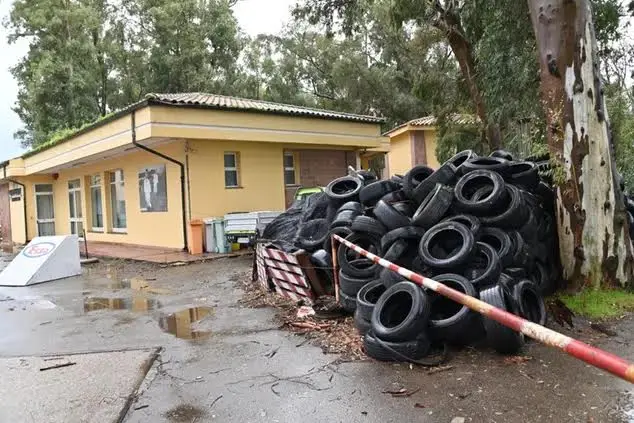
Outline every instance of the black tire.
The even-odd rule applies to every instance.
[[[512,161],[513,157],[511,153],[505,150],[499,149],[492,152],[491,151],[490,157],[495,157],[504,159],[508,161]]]
[[[323,249],[331,253],[332,247],[332,235],[335,234],[345,238],[352,234],[352,230],[348,227],[335,227],[337,228],[332,228],[329,232],[328,236],[323,244]]]
[[[505,289],[509,290],[509,292],[513,292],[513,290],[515,286],[519,281],[520,280],[507,273],[503,272],[500,275],[498,282],[498,285],[502,285]]]
[[[397,184],[402,186],[403,179],[403,175],[397,174],[396,174],[391,177],[390,178],[391,181]]]
[[[443,185],[453,185],[456,178],[456,168],[450,163],[445,163],[431,175],[414,188],[412,196],[414,201],[420,204],[434,188],[439,183]]]
[[[489,216],[483,216],[481,219],[483,224],[489,226],[493,226],[508,229],[519,229],[526,221],[527,213],[525,204],[518,188],[512,185],[507,184],[506,187],[509,199],[508,204],[500,214]]]
[[[356,297],[352,297],[347,295],[340,290],[339,291],[339,303],[343,309],[351,314],[355,312],[356,308]]]
[[[411,241],[419,242],[422,237],[425,233],[425,231],[423,228],[411,226],[407,226],[393,230],[385,234],[381,239],[381,251],[386,251],[396,240],[401,239]]]
[[[373,274],[371,278],[356,278],[347,274],[341,270],[339,272],[339,278],[340,290],[347,295],[356,297],[358,292],[367,284],[375,279]]]
[[[415,339],[427,327],[430,310],[428,298],[422,288],[411,282],[400,282],[389,288],[379,299],[375,306],[372,316],[372,332],[382,340],[401,342]]]
[[[391,204],[406,201],[408,198],[402,189],[398,189],[400,190],[393,191],[387,194],[380,199],[384,201],[387,203]]]
[[[509,164],[508,160],[498,157],[477,157],[479,158],[474,158],[467,161],[462,165],[462,171],[465,175],[472,171],[479,170],[488,170],[499,173],[504,175],[507,169]]]
[[[377,219],[389,230],[393,230],[402,227],[407,226],[411,223],[411,219],[395,209],[395,207],[387,203],[382,200],[379,200],[376,205],[374,209],[374,214]]]
[[[489,170],[481,169],[483,170],[474,170],[462,177],[457,183],[454,191],[455,199],[455,207],[460,211],[477,216],[483,216],[489,214],[503,205],[507,197],[504,180],[499,174]]]
[[[393,243],[387,250],[383,252],[383,258],[395,264],[400,258],[404,256],[410,244],[406,241],[401,239]]]
[[[422,333],[416,339],[402,342],[391,342],[379,339],[370,330],[364,337],[364,349],[366,354],[370,357],[380,361],[409,362],[414,362],[428,355],[431,348],[429,341]]]
[[[364,319],[359,312],[359,306],[357,302],[357,307],[354,313],[354,318],[353,318],[355,326],[360,335],[363,336],[370,331],[371,327],[371,322],[367,320]]]
[[[362,204],[360,202],[354,201],[349,201],[344,204],[337,210],[337,214],[338,214],[343,211],[354,211],[358,213],[358,214],[362,214],[364,209]]]
[[[345,261],[341,264],[340,269],[348,278],[366,282],[375,278],[380,268],[380,266],[369,259],[365,258],[359,258],[357,259]],[[357,290],[352,289],[346,292],[350,295],[356,295]]]
[[[537,168],[534,163],[525,161],[523,162],[511,162],[507,170],[507,180],[511,183],[522,187],[530,191],[535,190],[539,184],[539,177]]]
[[[369,170],[357,170],[356,173],[357,177],[358,177],[363,181],[365,185],[369,184],[377,180],[378,179],[376,175],[373,171]]]
[[[513,231],[509,233],[512,244],[513,251],[512,262],[512,267],[524,268],[530,270],[533,266],[533,261],[531,255],[528,250],[528,247],[522,235],[517,231]]]
[[[483,322],[486,334],[488,344],[499,353],[504,354],[515,354],[524,346],[524,338],[523,334],[516,332],[509,328],[487,317],[483,317]],[[480,299],[489,304],[500,309],[516,314],[519,310],[514,310],[512,303],[501,287],[496,285],[480,292]]]
[[[456,345],[466,345],[475,341],[484,336],[484,331],[480,315],[459,303],[438,294],[430,292],[431,311],[429,325],[430,336],[435,340],[444,341]],[[436,275],[433,279],[449,287],[472,297],[478,298],[477,292],[473,286],[467,279],[462,276],[453,274]]]
[[[419,165],[414,167],[404,175],[403,180],[403,191],[406,196],[411,199],[414,199],[413,194],[414,189],[423,181],[434,173],[434,170],[431,168],[423,165]]]
[[[433,268],[437,268],[446,269],[459,266],[469,260],[474,249],[475,241],[473,234],[465,225],[457,222],[443,222],[436,225],[426,232],[422,238],[419,245],[419,254],[424,264]],[[446,251],[452,251],[445,257],[437,257],[432,252],[435,245],[440,245]]]
[[[367,321],[371,321],[373,311],[376,304],[380,297],[387,289],[386,285],[380,279],[369,282],[358,291],[356,300],[357,304],[357,312],[361,318]]]
[[[546,322],[547,316],[545,305],[542,297],[534,283],[529,280],[521,280],[512,288],[513,296],[518,305],[520,316],[521,316],[528,320],[543,326]]]
[[[545,296],[550,294],[554,292],[555,288],[555,282],[552,278],[550,273],[546,265],[540,261],[535,261],[535,264],[533,272],[533,278],[541,295]]]
[[[372,206],[384,196],[389,193],[397,190],[401,187],[398,184],[390,180],[379,180],[371,183],[365,186],[360,190],[359,197],[361,203],[366,206]]]
[[[473,257],[468,269],[466,270],[465,275],[475,287],[479,290],[483,289],[498,282],[502,269],[499,257],[493,247],[483,242],[477,242],[474,250]]]
[[[332,200],[340,204],[346,201],[352,201],[358,198],[360,192],[363,187],[363,183],[359,178],[348,176],[344,176],[331,181],[327,186],[325,190],[326,195]]]
[[[480,241],[485,243],[491,246],[495,249],[498,256],[503,267],[508,267],[513,265],[513,244],[509,234],[498,228],[483,227],[481,231]]]
[[[401,202],[392,203],[393,208],[405,216],[409,218],[411,218],[416,210],[416,208],[412,202],[408,201],[399,201]]]
[[[462,174],[462,166],[466,161],[479,157],[474,151],[470,150],[465,150],[458,153],[444,163],[451,163],[456,169],[457,174]]]
[[[379,278],[386,288],[388,288],[398,283],[404,281],[408,280],[396,272],[390,270],[386,268],[382,268]]]
[[[330,226],[331,230],[333,228],[344,226],[351,226],[352,222],[355,218],[362,213],[356,211],[350,210],[344,210],[338,212]]]
[[[528,275],[528,272],[523,268],[511,267],[513,268],[506,268],[504,269],[504,273],[511,277],[515,279],[527,279]]]
[[[324,242],[328,236],[329,230],[329,225],[327,219],[314,219],[302,224],[301,225],[297,236],[298,238],[297,242],[299,247],[309,252],[313,252],[322,247]]]
[[[380,267],[378,264],[372,262],[368,259],[357,259],[349,257],[348,252],[354,253],[354,251],[349,249],[345,244],[340,244],[337,251],[337,262],[341,270],[347,275],[356,278],[371,278],[376,275]],[[346,238],[346,240],[362,247],[365,247],[366,250],[374,250],[374,252],[379,253],[380,243],[379,239],[359,233],[353,233]],[[365,260],[365,262],[356,260]]]
[[[525,239],[530,240],[536,240],[538,236],[538,222],[536,214],[536,210],[532,207],[527,207],[526,212],[527,217],[524,224],[519,228],[519,232]]]
[[[412,224],[428,229],[440,221],[445,216],[451,205],[454,196],[452,187],[436,184],[435,188],[423,200],[411,219]]]
[[[481,228],[482,228],[480,221],[477,217],[471,215],[465,214],[460,214],[445,218],[442,222],[446,222],[450,221],[460,223],[468,227],[473,234],[476,241],[478,241],[480,237]]]
[[[371,234],[374,236],[382,237],[387,231],[386,227],[380,222],[376,219],[366,216],[359,216],[352,221],[351,229],[356,232]]]

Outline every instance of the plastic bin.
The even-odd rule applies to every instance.
[[[193,255],[198,255],[203,253],[203,221],[199,220],[193,220],[189,222],[190,239],[189,246],[189,253]]]
[[[231,251],[231,247],[227,242],[225,234],[224,222],[224,218],[213,219],[212,225],[214,230],[216,249],[215,253],[228,253]]]
[[[214,229],[213,224],[214,218],[207,218],[203,219],[204,225],[204,250],[208,253],[212,253],[216,252],[217,246],[215,239]]]

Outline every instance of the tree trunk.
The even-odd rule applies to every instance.
[[[489,122],[482,92],[476,81],[476,68],[472,45],[465,37],[459,17],[449,10],[445,10],[436,2],[435,7],[438,18],[434,24],[435,27],[445,32],[449,45],[457,61],[468,88],[476,109],[476,113],[484,128],[483,135],[488,142],[489,151],[495,150],[501,148],[501,139],[499,127],[493,123]]]
[[[603,95],[590,0],[527,0],[537,41],[541,75],[541,95],[548,126],[547,134],[550,153],[553,160],[557,198],[556,213],[561,259],[564,278],[575,287],[629,286],[634,279],[634,267],[631,244],[622,193],[616,179],[615,157],[611,145],[609,126]]]

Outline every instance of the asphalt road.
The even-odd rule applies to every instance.
[[[68,400],[66,422],[281,422],[452,422],[464,418],[466,422],[634,422],[634,401],[631,386],[547,347],[529,343],[524,354],[530,359],[517,364],[486,349],[471,348],[452,352],[449,370],[431,374],[424,368],[370,361],[342,362],[337,355],[326,355],[300,337],[278,329],[272,309],[247,309],[237,304],[242,295],[238,281],[250,275],[250,258],[237,258],[173,268],[126,262],[103,263],[86,268],[84,276],[30,287],[0,289],[0,366],[14,368],[23,360],[30,365],[29,382],[21,392],[11,388],[16,385],[0,371],[0,392],[12,392],[0,398],[0,410],[17,401],[35,413]],[[618,337],[609,338],[584,326],[571,333],[634,360],[633,320],[628,317],[615,325]],[[119,397],[126,401],[99,401],[93,390],[82,387],[83,373],[65,368],[47,370],[41,375],[34,370],[48,357],[79,357],[101,371],[91,374],[91,385],[103,386],[104,398]],[[403,388],[416,392],[408,397],[393,397],[384,391]],[[29,387],[49,394],[37,402],[29,401]],[[52,377],[61,388],[46,390]],[[71,404],[83,404],[91,411],[83,413]],[[156,348],[161,348],[155,360],[147,355]],[[23,421],[39,421],[21,413]],[[126,415],[120,421],[116,410]]]

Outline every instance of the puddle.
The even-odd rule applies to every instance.
[[[121,280],[113,279],[110,274],[105,276],[109,279],[106,283],[93,282],[91,285],[115,290],[126,289],[152,294],[163,295],[172,294],[169,289],[153,287],[146,279],[135,277],[128,280]]]
[[[139,297],[123,298],[90,297],[84,299],[84,311],[87,312],[99,310],[104,310],[108,309],[113,310],[128,310],[138,312],[144,312],[160,308],[160,303],[156,300]]]
[[[213,312],[212,307],[192,307],[177,312],[161,316],[159,320],[159,326],[164,332],[169,333],[181,339],[202,339],[211,335],[211,331],[199,330],[194,327],[192,327],[194,323],[199,321]]]

